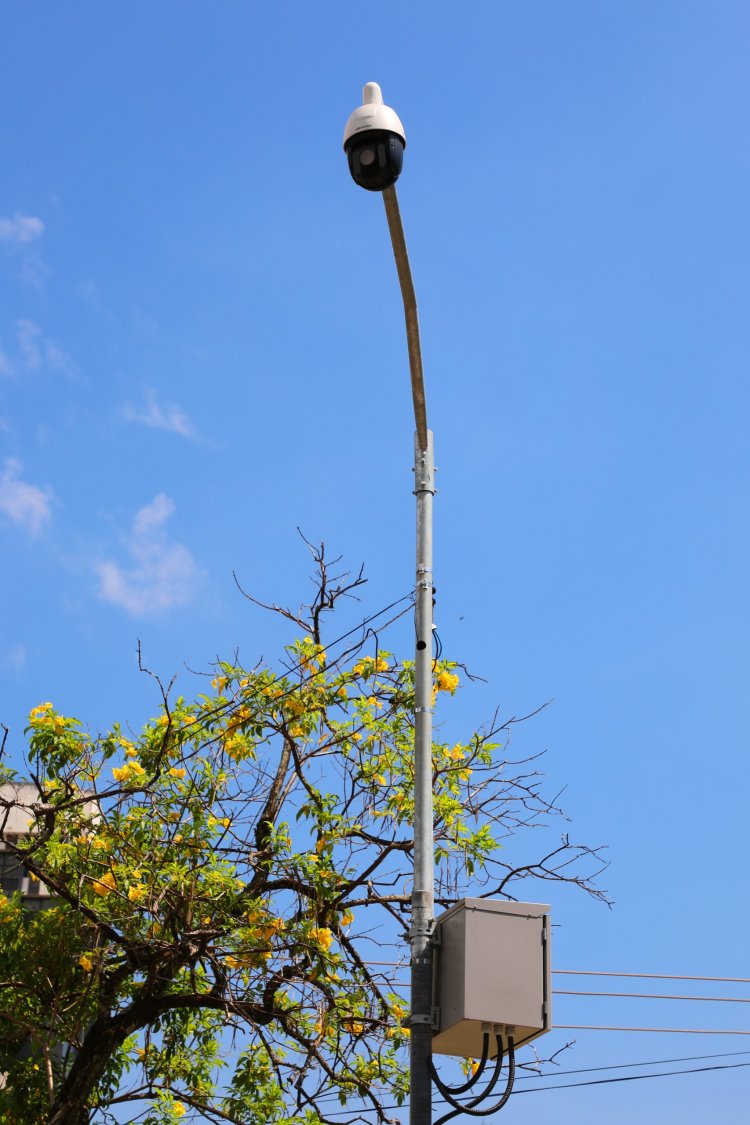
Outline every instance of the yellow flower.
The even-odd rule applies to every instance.
[[[131,776],[136,777],[143,777],[146,772],[144,768],[140,763],[136,762],[129,762],[128,766]]]
[[[125,753],[128,757],[132,757],[137,756],[138,752],[137,748],[133,745],[125,746]]]
[[[214,678],[211,682],[211,686],[219,693],[223,691],[229,683],[229,678],[222,675]]]
[[[228,828],[231,824],[231,818],[227,817],[222,817],[224,818],[220,818],[219,822],[224,828]]]
[[[328,927],[315,927],[312,931],[311,936],[325,951],[329,950],[331,946],[333,938],[333,933]]]
[[[180,779],[184,778],[186,774],[186,770],[184,768],[172,767],[168,771],[170,776]]]
[[[376,784],[383,785],[387,785],[388,783],[387,779],[384,774],[380,773],[375,775],[373,779]]]
[[[48,717],[46,712],[53,710],[53,704],[50,702],[45,702],[35,707],[30,711],[29,716],[30,721],[32,721]]]
[[[465,757],[465,752],[460,744],[456,744],[449,752],[449,757],[454,761],[462,761]]]
[[[93,967],[93,963],[88,956],[82,955],[79,959],[78,964],[83,968],[84,972],[88,973],[92,971]]]
[[[368,705],[375,708],[382,709],[383,705],[375,696],[370,696],[367,700]]]
[[[185,1116],[186,1109],[182,1102],[177,1101],[173,1103],[172,1108],[173,1112],[179,1117]]]
[[[110,871],[105,874],[99,879],[93,881],[93,889],[96,894],[102,897],[109,895],[116,887],[116,882],[114,874]]]
[[[350,926],[354,919],[354,914],[349,910],[341,915],[340,921],[343,926]]]
[[[130,764],[126,764],[121,767],[113,767],[112,772],[116,781],[127,781],[131,774]]]
[[[459,682],[459,676],[443,669],[436,678],[435,685],[438,691],[449,691],[452,695],[455,691]]]

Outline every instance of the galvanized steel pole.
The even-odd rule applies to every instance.
[[[432,1125],[431,1078],[428,1065],[432,1042],[432,933],[434,926],[434,857],[432,779],[433,629],[432,523],[435,469],[432,432],[428,431],[416,299],[395,188],[390,187],[382,191],[404,305],[416,428],[414,465],[416,505],[415,663],[414,728],[414,873],[411,906],[410,1125]]]

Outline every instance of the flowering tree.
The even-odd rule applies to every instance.
[[[321,1125],[349,1099],[372,1108],[381,1122],[394,1120],[385,1106],[406,1096],[407,1005],[374,959],[405,945],[411,859],[413,666],[381,650],[372,631],[358,649],[323,642],[320,619],[363,578],[332,577],[319,549],[316,598],[299,614],[279,609],[303,631],[276,667],[219,664],[209,692],[190,702],[162,688],[159,715],[137,735],[118,726],[94,737],[47,701],[31,710],[27,769],[37,792],[25,802],[6,768],[0,806],[0,840],[49,891],[51,908],[30,914],[17,896],[0,902],[0,1125],[64,1125],[129,1120],[155,1125],[184,1121]],[[531,876],[572,881],[591,891],[590,849],[564,843],[542,861],[512,861],[500,843],[558,810],[544,798],[535,766],[507,758],[509,720],[455,742],[434,744],[435,837],[439,900],[447,904],[469,888],[507,896],[516,880]],[[460,682],[455,663],[435,664],[435,697],[451,697]],[[21,839],[3,832],[21,802],[29,830]]]

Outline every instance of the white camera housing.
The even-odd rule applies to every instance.
[[[350,171],[356,183],[367,190],[381,191],[395,183],[401,172],[406,141],[404,128],[396,112],[384,104],[381,89],[377,83],[371,82],[363,87],[363,104],[355,109],[348,119],[344,132],[343,145],[348,159]]]

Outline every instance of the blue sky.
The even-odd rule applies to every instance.
[[[510,4],[259,5],[223,2],[108,5],[71,2],[6,10],[0,52],[3,164],[0,186],[0,711],[17,761],[27,709],[45,698],[96,727],[145,719],[157,702],[134,657],[138,638],[147,664],[187,693],[216,656],[271,657],[287,634],[238,596],[231,572],[257,597],[297,604],[307,595],[306,560],[296,526],[371,575],[363,613],[407,593],[413,579],[412,417],[400,302],[381,201],[351,184],[341,148],[342,128],[366,81],[377,80],[406,125],[408,144],[399,193],[418,293],[430,416],[440,474],[435,513],[439,632],[446,650],[489,682],[462,690],[449,721],[465,728],[501,705],[505,716],[554,702],[516,735],[521,751],[545,749],[552,787],[564,787],[574,838],[609,845],[613,911],[552,888],[557,967],[744,977],[747,973],[747,882],[748,484],[749,257],[747,108],[750,14],[744,3]],[[519,1097],[505,1113],[521,1123],[554,1111],[562,1121],[744,1121],[748,1070]],[[744,1006],[558,998],[558,1022],[750,1029]],[[744,1050],[742,1038],[580,1032],[568,1067]],[[391,643],[409,654],[408,626]]]

